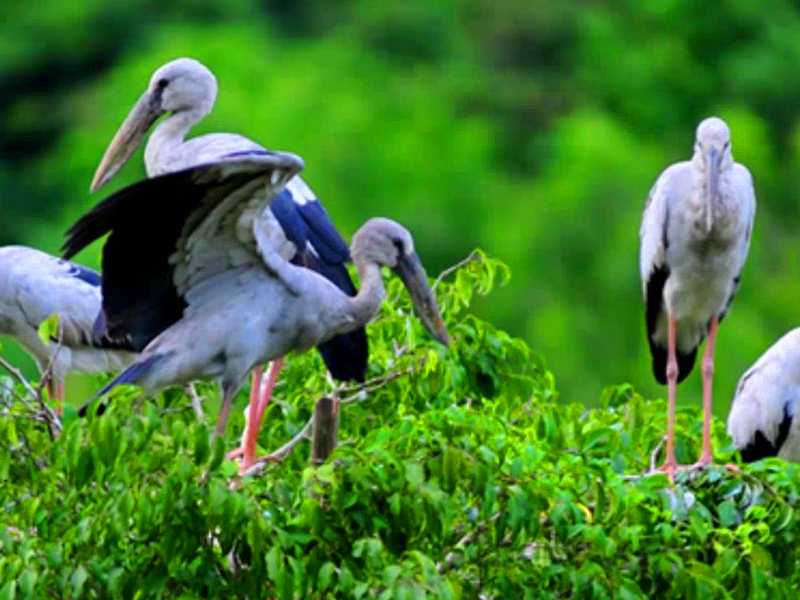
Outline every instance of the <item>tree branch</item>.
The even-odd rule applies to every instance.
[[[460,261],[442,271],[437,277],[432,285],[432,289],[435,290],[441,282],[452,274],[471,263],[479,260],[480,254],[478,250],[473,250],[470,254]]]

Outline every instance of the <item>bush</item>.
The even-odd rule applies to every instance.
[[[664,476],[625,479],[648,469],[650,453],[663,433],[664,402],[646,401],[627,385],[607,389],[594,409],[558,398],[554,377],[527,345],[467,313],[473,293],[485,294],[508,274],[503,266],[478,254],[437,289],[455,342],[448,351],[434,344],[410,315],[410,304],[395,281],[380,317],[370,328],[372,378],[365,389],[343,388],[339,446],[323,466],[308,467],[307,446],[299,445],[282,462],[230,486],[238,467],[224,458],[223,441],[209,446],[210,419],[197,420],[184,393],[171,391],[143,404],[132,389],[122,389],[105,416],[81,421],[68,409],[62,434],[55,439],[15,400],[25,389],[3,385],[0,439],[8,451],[0,455],[0,501],[5,521],[0,529],[0,598],[83,597],[141,598],[158,597],[394,598],[689,597],[793,597],[799,583],[797,466],[773,460],[744,468],[738,476],[719,468],[670,486]],[[303,429],[315,399],[328,391],[321,359],[312,353],[289,359],[259,441],[273,448]],[[696,410],[679,411],[679,460],[692,460],[700,435]],[[212,386],[199,387],[208,405],[219,401]],[[244,420],[236,414],[230,429],[240,431]],[[721,424],[715,423],[718,442],[725,443]]]

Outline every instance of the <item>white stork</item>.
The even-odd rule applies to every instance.
[[[145,312],[154,323],[173,322],[145,347],[139,359],[98,394],[102,395],[120,383],[135,383],[149,391],[200,378],[219,378],[224,393],[215,434],[223,435],[233,397],[254,365],[283,357],[291,351],[304,351],[335,336],[363,327],[376,315],[385,296],[380,266],[392,267],[406,284],[420,319],[437,339],[447,344],[447,332],[408,231],[388,219],[371,219],[356,233],[351,251],[363,285],[354,298],[314,271],[294,265],[282,257],[275,239],[261,225],[261,215],[287,181],[302,168],[302,161],[293,155],[273,153],[240,158],[236,161],[218,162],[142,181],[109,197],[70,228],[64,252],[69,256],[110,231],[102,253],[112,306],[124,295],[127,307]],[[109,319],[130,316],[130,309],[108,315]],[[169,312],[182,306],[177,319]],[[136,328],[143,322],[134,318]],[[147,247],[145,254],[135,251]]]
[[[750,462],[771,456],[775,456],[800,463],[800,421],[796,418],[800,408],[800,327],[786,334],[767,350],[742,377],[737,386],[727,424],[728,432],[745,462]]]
[[[711,434],[713,358],[717,328],[733,300],[748,251],[756,206],[752,179],[747,169],[732,159],[729,128],[720,118],[712,117],[701,122],[697,129],[694,155],[690,161],[673,164],[662,173],[651,190],[641,226],[640,268],[646,307],[646,324],[654,375],[659,382],[668,384],[668,407],[666,461],[661,469],[672,478],[678,468],[674,450],[674,421],[677,384],[692,371],[699,344],[708,337],[702,365],[704,425],[702,454],[693,468],[705,467],[714,461]]]
[[[149,85],[113,138],[97,170],[91,186],[93,191],[103,185],[125,164],[155,121],[164,114],[168,115],[158,126],[148,140],[145,151],[145,165],[149,177],[185,169],[197,165],[262,154],[266,151],[262,146],[240,135],[229,133],[217,133],[186,139],[192,127],[212,110],[217,94],[217,82],[210,70],[196,60],[181,57],[164,65],[152,75]],[[350,259],[347,245],[334,226],[322,205],[298,175],[287,184],[265,213],[263,227],[274,230],[270,235],[285,239],[283,255],[295,263],[317,271],[351,296],[357,293],[345,265]],[[362,328],[332,339],[318,347],[327,366],[334,379],[364,381],[368,356],[367,339]],[[262,394],[262,367],[257,365],[254,372],[247,426],[239,452],[246,452],[245,463],[252,462],[256,434],[283,362],[279,360],[272,364]],[[150,339],[141,338],[135,348],[140,350]],[[114,334],[114,323],[110,323],[110,333]]]
[[[94,335],[93,327],[101,307],[100,275],[89,269],[31,248],[19,246],[0,247],[0,334],[13,337],[34,357],[43,375],[49,372],[48,385],[51,396],[60,412],[64,398],[64,379],[69,372],[76,371],[87,373],[117,372],[132,362],[137,357],[133,353],[109,347],[109,341]],[[38,328],[50,315],[59,315],[60,344],[55,340],[46,345],[39,337]]]

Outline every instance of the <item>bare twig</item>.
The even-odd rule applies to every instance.
[[[389,383],[413,372],[413,366],[403,370],[389,372],[388,374],[373,378],[355,386],[348,386],[337,391],[348,395],[341,399],[341,403],[350,403],[358,400],[365,393],[373,392],[383,387]]]
[[[43,402],[40,391],[37,390],[17,368],[12,365],[4,358],[0,356],[0,366],[6,370],[15,380],[23,386],[30,399],[18,394],[14,394],[19,402],[23,405],[28,413],[28,418],[45,423],[48,427],[51,437],[56,437],[62,429],[60,418],[56,415],[54,411]]]
[[[205,421],[205,417],[204,412],[202,406],[202,401],[197,392],[193,383],[189,383],[187,387],[187,392],[190,397],[191,401],[191,406],[194,411],[198,421],[203,422]]]
[[[62,348],[63,336],[63,329],[59,322],[58,329],[58,337],[55,341],[56,344],[55,351],[51,353],[47,364],[41,375],[39,384],[36,389],[35,398],[39,405],[40,411],[43,414],[52,438],[56,438],[62,429],[62,424],[59,414],[50,407],[44,400],[43,390],[48,383],[55,384],[50,386],[51,391],[64,382],[54,380],[53,371],[54,364]],[[49,400],[53,401],[52,396]]]
[[[442,563],[437,563],[437,570],[441,573],[455,563],[457,555],[456,552],[459,548],[469,545],[491,525],[499,519],[502,513],[499,511],[485,521],[481,522],[472,530],[457,541],[452,550],[446,554]]]
[[[241,474],[242,478],[247,477],[258,476],[265,470],[269,463],[276,462],[280,462],[302,441],[309,438],[313,423],[313,418],[312,416],[298,433],[281,447],[269,454],[259,459],[256,463]]]
[[[449,276],[469,264],[480,259],[480,254],[477,250],[473,250],[470,254],[460,261],[442,271],[437,277],[432,285],[432,289],[435,290],[442,281]]]
[[[665,442],[665,438],[662,437],[651,453],[650,458],[650,471],[652,472],[656,471],[656,462],[659,454]]]
[[[22,375],[21,371],[12,365],[4,358],[0,355],[0,365],[16,380],[21,384],[32,397],[36,397],[36,391],[27,379]]]

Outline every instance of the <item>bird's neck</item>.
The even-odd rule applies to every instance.
[[[145,151],[145,163],[148,176],[153,176],[161,174],[169,170],[166,166],[174,157],[179,156],[180,146],[185,143],[186,137],[191,129],[206,113],[200,110],[185,110],[171,114],[158,125],[148,141]]]
[[[378,314],[382,303],[385,298],[385,289],[379,265],[372,262],[357,265],[360,281],[360,288],[356,296],[350,299],[350,310],[354,323],[354,329],[364,326]]]

